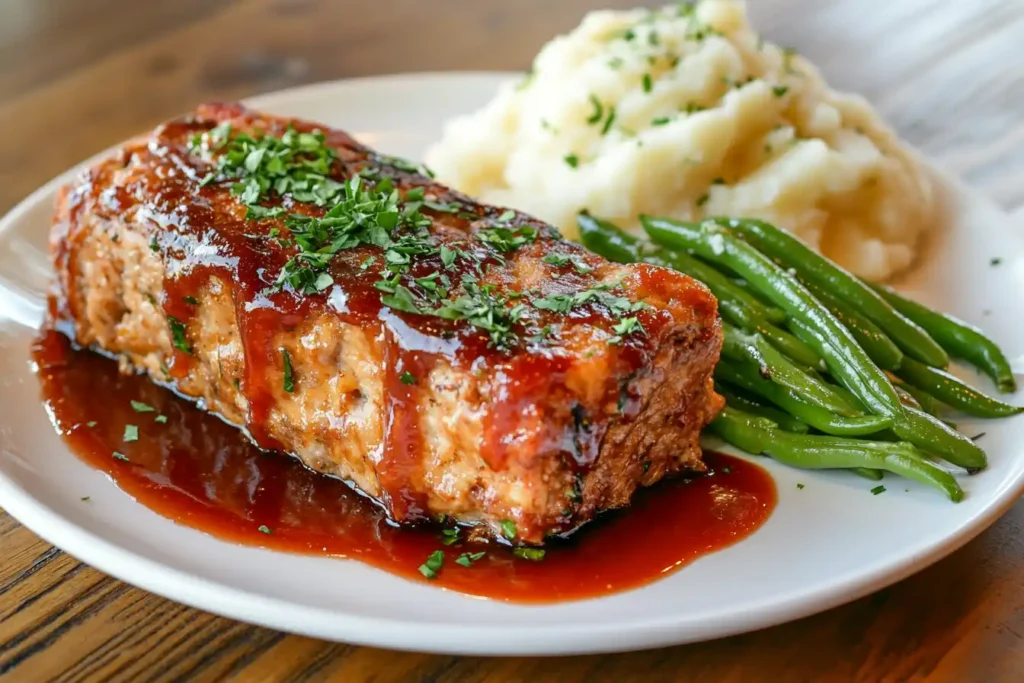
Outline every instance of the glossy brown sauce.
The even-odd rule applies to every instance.
[[[517,602],[547,602],[592,597],[638,587],[750,535],[764,523],[777,503],[774,483],[763,469],[746,461],[721,454],[705,453],[710,474],[693,479],[668,481],[638,494],[629,510],[606,515],[568,540],[550,545],[542,562],[514,558],[507,547],[458,543],[445,547],[438,528],[400,529],[387,523],[384,513],[339,481],[309,470],[292,457],[257,449],[236,429],[143,377],[119,375],[115,362],[86,351],[74,351],[63,335],[44,332],[33,350],[44,397],[56,427],[74,452],[86,462],[109,475],[123,491],[159,514],[228,541],[286,551],[356,559],[402,577],[427,582],[417,569],[431,553],[442,548],[446,560],[433,584],[469,594]],[[461,553],[486,551],[486,555],[469,568],[454,563]],[[124,443],[125,425],[137,425],[139,440]],[[153,412],[137,412],[132,400],[153,408]],[[115,451],[127,456],[127,462],[112,456]]]

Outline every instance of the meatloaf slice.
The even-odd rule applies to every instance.
[[[554,229],[522,213],[483,205],[440,185],[410,163],[373,152],[341,131],[227,105],[207,105],[132,142],[86,171],[59,195],[51,242],[56,281],[52,308],[55,326],[80,344],[118,357],[124,371],[140,371],[245,429],[258,446],[289,452],[317,471],[343,478],[383,506],[396,523],[411,523],[442,515],[494,537],[530,545],[574,529],[603,510],[627,505],[636,489],[682,471],[702,470],[698,434],[721,407],[710,378],[722,341],[715,300],[703,285],[679,273],[645,265],[614,265],[561,238]]]

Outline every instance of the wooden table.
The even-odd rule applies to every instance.
[[[641,653],[556,659],[488,659],[406,654],[328,643],[244,625],[158,598],[95,571],[37,538],[7,515],[0,516],[0,674],[13,681],[70,680],[298,680],[395,681],[858,680],[1024,681],[1024,504],[1018,503],[1000,522],[951,557],[889,589],[827,613],[773,629],[708,643]],[[79,160],[205,100],[236,98],[306,82],[411,70],[523,69],[546,38],[573,25],[587,8],[630,5],[629,0],[395,0],[389,1],[231,0],[0,0],[0,212],[8,209],[37,186]],[[834,0],[752,0],[753,13],[769,38],[796,47],[819,63],[836,85],[866,93],[907,139],[1011,211],[1024,204],[1024,65],[1019,56],[1024,34],[1024,0]]]

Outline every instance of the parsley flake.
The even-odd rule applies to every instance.
[[[122,453],[115,451],[111,454],[114,458],[125,462],[129,462],[129,458]]]
[[[155,412],[155,408],[143,402],[132,400],[131,399],[130,404],[133,410],[138,413],[142,413]]]
[[[447,546],[452,545],[458,541],[460,532],[458,528],[443,529],[441,533],[442,537],[442,543]]]
[[[290,355],[288,351],[282,348],[281,352],[283,360],[283,369],[284,373],[283,380],[283,389],[289,393],[294,393],[295,388],[294,381],[294,373]]]
[[[516,538],[517,533],[517,528],[515,523],[511,520],[505,519],[500,522],[502,533],[506,538],[511,540]]]
[[[272,531],[268,526],[264,525],[260,525],[257,530],[262,533],[268,535],[272,534]]]
[[[471,567],[476,562],[483,558],[487,554],[483,551],[472,553],[469,552],[461,554],[454,562],[464,567]]]
[[[579,163],[579,157],[575,154],[571,153],[564,156],[563,159],[567,165],[571,168],[576,169]]]
[[[97,422],[95,421],[89,421],[85,424],[88,428],[92,428],[96,426]]]
[[[411,385],[417,383],[417,379],[415,375],[408,371],[404,371],[400,376],[400,382],[407,385]]]
[[[771,89],[776,98],[781,98],[788,92],[789,88],[786,86],[776,86]]]
[[[652,78],[649,73],[644,73],[642,79],[642,87],[644,93],[650,93],[653,87]]]
[[[139,437],[138,425],[127,424],[124,429],[123,438],[123,442],[127,443],[137,441]]]
[[[533,561],[540,561],[544,559],[546,553],[544,549],[536,548],[529,548],[522,547],[513,549],[513,555],[518,558]]]
[[[537,229],[531,226],[520,226],[514,229],[502,227],[485,228],[477,231],[474,236],[481,241],[504,253],[512,252],[529,243],[533,242],[537,236]]]
[[[185,333],[187,328],[184,323],[177,318],[169,316],[168,319],[172,335],[172,342],[174,347],[186,353],[191,354],[192,350]]]
[[[595,95],[591,94],[589,97],[593,110],[586,120],[587,123],[592,125],[599,123],[604,117],[604,108],[602,104]]]
[[[606,135],[610,130],[615,119],[616,115],[616,111],[614,106],[608,106],[608,115],[603,126],[602,125],[601,134],[602,136]]]
[[[166,415],[161,414],[156,416],[155,415],[154,422],[162,424],[167,423],[168,419]]]
[[[871,489],[871,493],[874,495],[878,495],[886,491],[885,485],[884,487],[882,484]]]
[[[426,560],[418,569],[421,574],[428,579],[433,579],[437,577],[438,573],[441,569],[444,561],[444,556],[443,551],[438,550],[431,553]]]
[[[613,326],[614,336],[608,339],[608,344],[621,344],[624,338],[631,335],[641,335],[645,333],[644,329],[638,318],[634,317],[628,317],[621,320]]]

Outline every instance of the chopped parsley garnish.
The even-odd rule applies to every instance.
[[[724,474],[730,474],[731,472],[731,468],[727,467],[723,467],[721,471]]]
[[[264,525],[260,525],[257,530],[262,533],[268,535],[272,534],[272,531],[268,526]]]
[[[126,462],[130,461],[128,457],[122,453],[115,451],[111,454],[113,458]]]
[[[460,532],[458,528],[443,529],[441,533],[442,537],[442,543],[447,546],[452,545],[458,541]]]
[[[642,464],[642,472],[646,474],[649,470],[651,465],[651,461],[644,461]]]
[[[613,344],[620,344],[626,336],[644,334],[644,329],[638,318],[634,317],[628,317],[621,320],[613,326],[614,337],[609,338],[608,343]]]
[[[95,427],[97,423],[96,421],[89,421],[86,423],[86,427],[91,428]]]
[[[798,489],[804,489],[805,487],[806,486],[802,483],[797,483],[796,485]]]
[[[659,117],[652,119],[651,124],[653,126],[660,126],[665,125],[671,122],[671,117],[663,116],[664,117]]]
[[[343,184],[344,196],[322,217],[318,218],[297,214],[290,214],[285,221],[297,250],[295,255],[285,264],[274,286],[279,289],[286,286],[299,293],[310,294],[325,290],[333,284],[333,279],[327,271],[331,261],[338,252],[365,244],[388,250],[386,256],[402,253],[393,249],[397,244],[392,238],[394,231],[400,227],[421,228],[429,226],[429,219],[415,211],[401,211],[397,189],[365,188],[362,177],[356,175]]]
[[[142,413],[155,412],[155,408],[143,402],[132,400],[131,399],[130,404],[133,410],[138,413]]]
[[[607,134],[610,130],[615,119],[616,115],[616,111],[614,106],[608,106],[608,114],[604,124],[601,130],[601,135],[603,136]]]
[[[990,266],[997,266],[1001,264],[1003,259],[998,257],[994,257],[990,259]]]
[[[513,334],[512,326],[519,322],[524,312],[523,304],[507,307],[508,298],[494,293],[491,285],[479,285],[470,280],[462,283],[467,293],[454,300],[444,302],[433,314],[449,320],[464,320],[489,333],[492,345],[499,348],[506,347],[511,341]]]
[[[477,239],[504,253],[512,252],[529,243],[533,242],[537,236],[537,229],[529,225],[515,228],[493,227],[481,229],[474,234]]]
[[[263,135],[256,137],[241,131],[232,138],[230,124],[221,124],[207,133],[195,136],[189,145],[193,153],[219,152],[216,171],[202,180],[201,185],[216,181],[235,180],[230,189],[248,208],[247,218],[258,219],[281,215],[285,210],[280,207],[265,207],[260,204],[272,196],[290,194],[298,201],[324,207],[341,195],[341,184],[329,177],[337,155],[334,149],[327,145],[325,135],[319,131],[301,133],[290,127],[282,136]]]
[[[635,303],[624,297],[615,296],[607,291],[614,285],[600,285],[592,288],[571,294],[562,294],[552,295],[534,300],[533,304],[536,308],[562,314],[569,314],[573,309],[591,302],[596,302],[610,309],[614,314],[621,315],[643,309],[647,306],[642,302]]]
[[[885,485],[884,487],[882,484],[871,489],[871,493],[874,495],[878,495],[886,491]]]
[[[557,266],[561,266],[572,265],[576,271],[581,274],[587,274],[595,270],[585,262],[582,257],[576,256],[569,256],[557,253],[551,253],[543,256],[542,261],[547,264]]]
[[[149,245],[150,250],[155,252],[159,251],[159,247],[156,235],[151,238]]]
[[[415,384],[417,380],[415,375],[408,371],[401,372],[400,379],[401,383],[408,385]]]
[[[483,558],[487,554],[483,551],[472,553],[469,552],[461,554],[455,561],[455,563],[465,567],[471,567],[476,562]]]
[[[169,316],[168,319],[172,335],[172,342],[174,347],[186,353],[192,354],[192,349],[187,340],[185,332],[186,328],[184,323],[174,317]]]
[[[593,110],[586,120],[587,123],[592,125],[600,122],[604,117],[604,108],[602,104],[595,95],[591,94],[589,97]]]
[[[513,555],[516,557],[532,561],[540,561],[544,559],[546,553],[544,549],[519,547],[513,550]]]
[[[293,368],[289,352],[285,349],[281,348],[281,352],[283,361],[283,370],[284,374],[283,379],[283,389],[289,393],[294,393],[295,386],[294,383],[294,375]]]
[[[123,442],[127,443],[137,441],[139,437],[138,425],[127,424],[124,429],[123,438]]]
[[[501,214],[497,217],[497,222],[505,223],[510,221],[515,218],[516,212],[511,209],[507,209]]]
[[[91,497],[89,496],[84,496],[79,499],[83,502],[87,502],[91,500]]]
[[[506,538],[511,540],[516,538],[517,533],[517,528],[515,523],[511,520],[505,519],[500,522],[502,533]]]
[[[709,194],[706,193],[697,199],[696,204],[698,207],[702,207],[708,202],[710,198]]]
[[[567,165],[574,169],[578,167],[579,159],[577,155],[572,153],[564,156],[563,159]]]
[[[444,561],[444,556],[443,551],[438,550],[431,553],[426,560],[418,569],[421,574],[428,579],[433,579],[437,577],[438,573],[441,569]]]
[[[786,86],[776,86],[771,89],[776,98],[782,98],[788,91],[790,89]]]
[[[191,305],[198,305],[199,303],[198,299],[192,296],[184,296],[183,301]]]
[[[642,78],[642,87],[644,93],[650,93],[652,89],[653,85],[651,76],[649,73],[645,73]]]
[[[156,416],[155,415],[154,422],[162,424],[167,423],[168,419],[166,415],[161,414]]]

